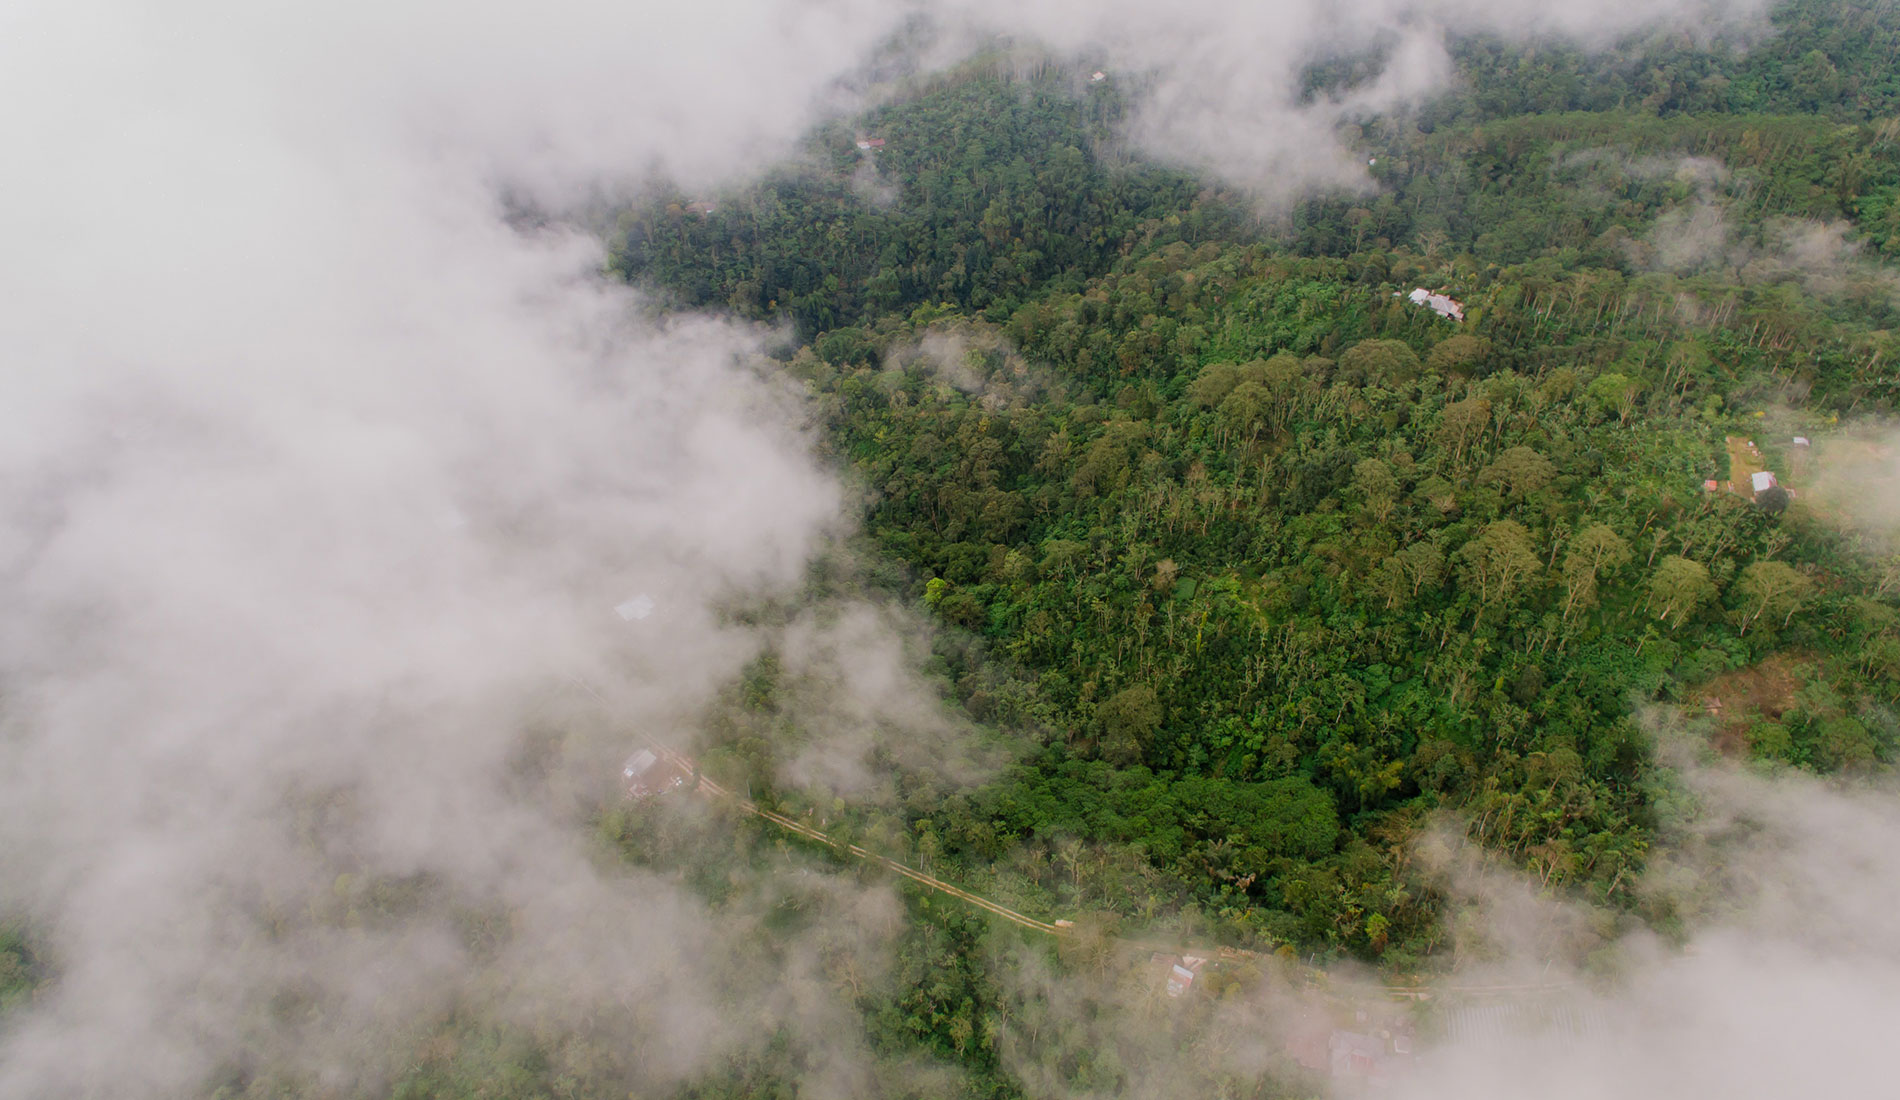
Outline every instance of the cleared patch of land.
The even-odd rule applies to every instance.
[[[1765,470],[1764,460],[1748,437],[1729,435],[1724,438],[1730,464],[1729,480],[1722,488],[1753,501],[1752,474]]]
[[[1776,654],[1754,665],[1722,674],[1707,682],[1691,696],[1718,725],[1712,741],[1717,749],[1727,755],[1745,755],[1750,749],[1746,730],[1757,719],[1777,719],[1792,705],[1794,697],[1811,676],[1813,667],[1801,654]]]

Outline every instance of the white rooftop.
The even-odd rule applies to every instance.
[[[1462,303],[1446,295],[1433,293],[1423,288],[1415,288],[1407,298],[1415,304],[1427,306],[1440,315],[1461,322],[1464,318]]]
[[[625,621],[644,620],[656,609],[656,602],[644,592],[614,607],[614,611]]]

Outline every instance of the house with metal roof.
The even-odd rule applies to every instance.
[[[1464,309],[1461,303],[1447,295],[1434,293],[1422,287],[1413,289],[1408,298],[1412,303],[1428,307],[1441,316],[1451,320],[1462,322],[1464,318]]]
[[[676,764],[662,758],[651,749],[641,749],[630,756],[623,765],[623,781],[630,797],[644,798],[674,790],[684,786],[688,777],[685,771]]]

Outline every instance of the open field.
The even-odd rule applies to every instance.
[[[1725,444],[1730,462],[1729,480],[1723,486],[1724,490],[1736,493],[1746,499],[1753,500],[1754,496],[1751,483],[1752,475],[1765,469],[1763,458],[1748,437],[1730,435],[1725,437]]]

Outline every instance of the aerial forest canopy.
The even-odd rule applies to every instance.
[[[1043,921],[1077,922],[1055,950],[945,896],[908,888],[891,975],[867,979],[847,944],[825,947],[822,970],[852,995],[873,1060],[915,1089],[917,1065],[955,1066],[954,1093],[1018,1097],[1031,1070],[1078,1092],[1125,1087],[1134,1058],[1084,1022],[1123,1009],[1088,999],[1072,1018],[1017,973],[1106,973],[1113,937],[1209,943],[1318,964],[1355,959],[1396,977],[1454,965],[1458,902],[1424,849],[1457,842],[1593,916],[1564,946],[1573,961],[1610,970],[1623,931],[1683,932],[1698,896],[1642,888],[1644,873],[1680,832],[1683,798],[1658,746],[1675,736],[1751,768],[1848,775],[1889,769],[1900,742],[1900,548],[1833,474],[1882,468],[1882,421],[1900,400],[1894,364],[1900,291],[1900,20],[1879,3],[1797,0],[1777,9],[1775,34],[1747,45],[1651,37],[1599,52],[1470,36],[1453,42],[1456,89],[1403,114],[1359,119],[1345,137],[1368,173],[1364,189],[1293,197],[1145,159],[1124,140],[1143,76],[1081,72],[1006,44],[946,72],[897,79],[869,112],[811,132],[794,159],[734,192],[656,194],[619,213],[610,240],[613,270],[667,309],[720,311],[788,333],[771,370],[804,391],[821,453],[863,491],[860,534],[816,562],[801,600],[810,608],[863,583],[932,623],[933,668],[952,707],[983,731],[989,766],[879,749],[866,755],[897,797],[856,803],[790,766],[816,731],[794,700],[825,691],[781,651],[760,656],[708,714],[693,746],[707,782]],[[766,894],[738,868],[851,862],[833,849],[636,798],[601,814],[599,836],[617,857],[675,876],[714,906],[769,905],[773,917],[733,975],[783,967],[773,933],[825,931],[822,892]],[[600,1036],[571,1040],[452,1022],[397,1087],[401,1096],[585,1093]],[[792,1095],[814,1053],[785,1033],[688,1089],[694,1097]],[[1306,70],[1308,97],[1338,96],[1377,74],[1383,58],[1348,56]],[[0,941],[0,993],[19,997],[33,960],[20,939]],[[757,623],[800,613],[777,603],[726,611]],[[1242,990],[1245,971],[1210,975],[1201,989]],[[1190,1043],[1182,1016],[1157,1041]]]
[[[811,139],[805,162],[714,202],[657,201],[626,213],[615,245],[618,270],[687,304],[794,321],[799,346],[783,366],[813,394],[828,450],[865,485],[872,553],[908,567],[888,583],[982,645],[946,647],[944,667],[968,713],[1033,745],[999,777],[969,790],[914,772],[899,821],[871,814],[864,827],[1050,914],[1105,907],[1132,919],[1188,911],[1236,942],[1424,967],[1444,934],[1433,891],[1407,868],[1411,841],[1443,810],[1507,863],[1628,920],[1673,921],[1629,891],[1658,835],[1652,703],[1705,720],[1725,752],[1823,772],[1885,767],[1895,746],[1897,559],[1799,481],[1843,423],[1891,408],[1900,186],[1900,24],[1863,5],[1805,2],[1784,9],[1776,36],[1746,51],[1659,39],[1611,55],[1460,41],[1461,88],[1412,116],[1365,120],[1355,137],[1376,187],[1257,216],[1246,195],[1115,151],[1121,84],[983,58]],[[1009,852],[1081,842],[1073,867],[1025,871]],[[1308,72],[1314,96],[1360,79],[1349,60]],[[732,732],[760,786],[773,781],[769,747]],[[1413,303],[1415,286],[1461,301],[1462,322]],[[1762,468],[1798,487],[1753,491]]]

